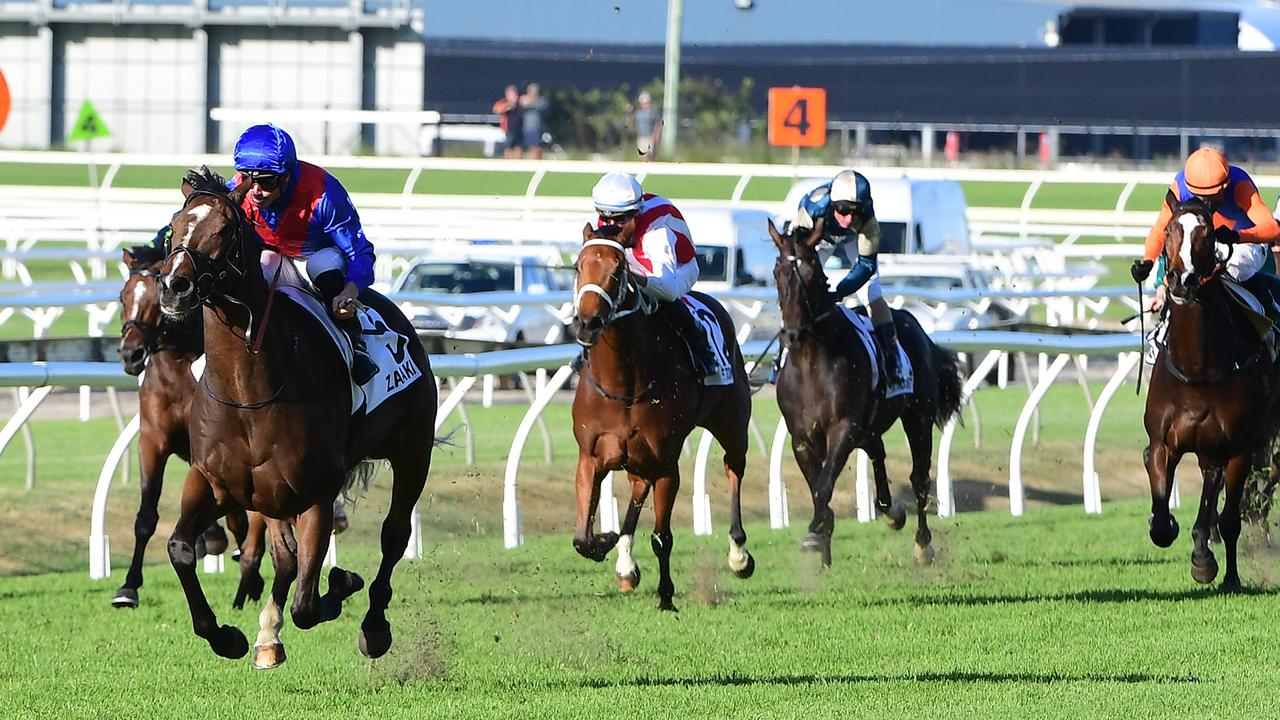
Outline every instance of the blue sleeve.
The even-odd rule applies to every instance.
[[[371,285],[374,279],[373,269],[375,254],[373,247],[366,237],[355,209],[348,194],[338,181],[330,175],[326,177],[324,193],[317,205],[312,218],[312,227],[321,233],[347,256],[346,280],[363,290]]]
[[[817,220],[825,216],[830,202],[830,182],[817,188],[803,196],[798,207],[809,216],[813,224],[816,224]]]
[[[875,256],[859,256],[844,279],[839,282],[836,291],[841,297],[853,294],[863,286],[876,271],[877,264]]]

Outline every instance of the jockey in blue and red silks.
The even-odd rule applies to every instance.
[[[235,175],[227,185],[232,188],[247,180],[251,184],[240,205],[266,246],[285,257],[305,259],[307,276],[328,302],[336,324],[351,337],[355,356],[352,371],[353,380],[362,386],[378,372],[366,349],[356,312],[356,296],[373,282],[374,249],[366,237],[357,212],[341,182],[321,167],[298,160],[293,140],[284,130],[269,124],[251,126],[241,134],[234,148]]]
[[[592,199],[598,217],[597,228],[612,225],[622,227],[634,222],[632,246],[625,249],[628,266],[641,292],[658,302],[659,307],[690,345],[700,382],[718,378],[718,363],[708,342],[705,332],[681,298],[688,294],[699,277],[697,254],[688,225],[679,211],[669,199],[650,193],[645,193],[635,176],[621,172],[612,172],[603,176],[593,188]]]

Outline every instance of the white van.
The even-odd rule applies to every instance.
[[[968,255],[971,247],[964,194],[958,182],[950,180],[869,177],[876,216],[881,228],[880,253],[897,254],[913,254],[918,253]],[[780,220],[787,223],[793,220],[802,197],[817,187],[830,181],[830,177],[806,179],[796,182],[786,195]]]
[[[767,224],[772,216],[765,210],[736,207],[694,207],[680,211],[690,228],[694,245],[698,251],[699,277],[694,289],[710,294],[736,287],[773,286],[773,271],[777,251],[768,233]]]

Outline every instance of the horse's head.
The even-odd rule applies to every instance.
[[[1170,299],[1176,304],[1182,305],[1194,302],[1199,288],[1214,277],[1219,268],[1219,259],[1215,248],[1213,214],[1208,204],[1197,197],[1180,203],[1171,191],[1166,199],[1172,211],[1172,216],[1165,228],[1166,283]]]
[[[583,244],[575,265],[577,275],[574,300],[574,315],[572,327],[576,341],[585,348],[593,346],[608,325],[614,320],[631,313],[623,311],[630,295],[639,295],[630,274],[625,251],[632,244],[634,223],[628,223],[621,226],[609,225],[596,229],[588,223],[583,228]]]
[[[186,199],[182,209],[172,220],[171,248],[159,271],[159,288],[160,306],[165,315],[177,318],[187,316],[211,296],[224,296],[244,277],[247,270],[258,267],[260,244],[248,240],[240,204],[249,188],[248,182],[241,182],[233,191],[227,192],[223,179],[205,167],[188,172],[181,187]]]
[[[118,351],[123,368],[128,374],[137,376],[144,369],[147,355],[155,351],[162,321],[157,292],[157,272],[164,257],[163,250],[150,246],[139,246],[123,250],[123,259],[130,273],[120,294],[122,323]]]
[[[770,220],[768,226],[769,233],[779,251],[774,272],[783,324],[789,340],[796,341],[803,331],[811,326],[823,309],[830,305],[827,279],[817,249],[823,234],[823,219],[819,219],[812,230],[807,233],[798,228],[792,233],[783,235]]]

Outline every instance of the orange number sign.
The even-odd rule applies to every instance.
[[[826,93],[825,88],[775,87],[768,90],[768,140],[771,145],[816,147],[826,143]]]
[[[9,114],[11,105],[11,99],[10,92],[2,72],[0,72],[0,130],[2,130]]]

